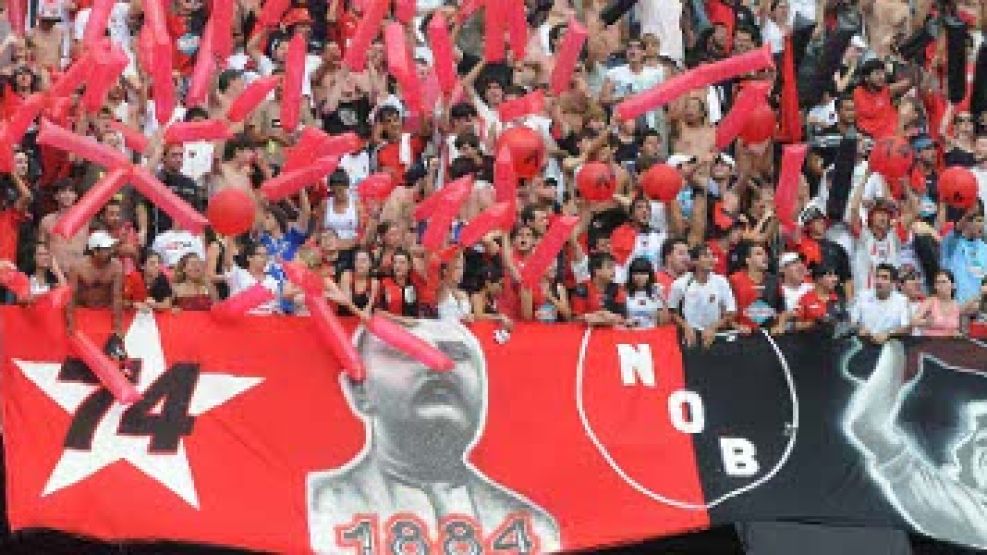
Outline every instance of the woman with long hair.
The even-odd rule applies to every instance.
[[[212,281],[208,279],[205,264],[201,257],[194,253],[187,253],[179,260],[174,269],[173,282],[173,303],[175,309],[198,311],[209,310],[218,299],[218,295]]]
[[[655,273],[651,263],[647,258],[639,257],[632,260],[628,268],[628,276],[625,288],[626,294],[626,310],[628,324],[636,328],[643,329],[653,328],[671,322],[671,317],[665,295],[655,280]]]
[[[45,243],[37,243],[35,249],[33,264],[26,268],[30,285],[30,298],[32,299],[44,294],[56,287],[67,285],[67,279]]]
[[[962,315],[976,313],[980,299],[976,298],[961,306],[955,298],[956,287],[953,274],[949,270],[941,269],[934,276],[934,293],[924,300],[919,306],[911,324],[920,330],[922,336],[931,337],[958,337],[962,335],[960,329]]]
[[[355,251],[353,269],[344,271],[340,281],[340,288],[344,295],[348,297],[354,306],[366,316],[369,316],[379,297],[380,282],[373,275],[372,255],[368,250],[360,248]],[[351,309],[345,308],[340,312],[345,315],[351,315]]]
[[[527,321],[536,321],[544,323],[564,322],[571,318],[571,308],[569,304],[567,292],[564,285],[558,277],[557,265],[552,264],[548,267],[545,273],[541,276],[537,287],[533,289],[525,287],[520,290],[520,297],[522,318]]]
[[[464,258],[460,252],[451,260],[441,267],[436,302],[436,311],[438,319],[447,320],[454,320],[462,322],[473,322],[471,299],[468,294],[460,288],[463,276],[464,266]]]

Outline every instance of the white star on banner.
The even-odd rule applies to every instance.
[[[42,493],[46,496],[83,480],[116,461],[124,460],[143,473],[163,485],[193,507],[198,508],[198,499],[183,440],[179,440],[177,449],[173,453],[151,452],[150,447],[151,437],[144,435],[123,435],[118,433],[121,419],[127,407],[114,400],[112,405],[99,421],[89,450],[64,449]],[[138,313],[124,339],[128,356],[142,361],[137,388],[142,393],[168,370],[154,315]],[[62,363],[13,360],[24,376],[35,384],[68,414],[73,415],[86,398],[99,388],[95,385],[58,380]],[[262,382],[264,378],[236,376],[218,373],[200,373],[194,388],[188,411],[190,416],[196,417],[224,403]]]

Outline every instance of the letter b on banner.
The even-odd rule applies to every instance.
[[[720,445],[725,472],[730,476],[743,477],[750,477],[756,475],[760,469],[759,464],[756,458],[756,447],[752,442],[744,438],[724,437],[720,437]]]

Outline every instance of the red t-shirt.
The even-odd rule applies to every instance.
[[[127,274],[124,279],[123,288],[123,299],[130,302],[143,302],[148,298],[149,294],[143,277],[143,273],[138,271],[134,271]]]
[[[815,322],[825,317],[828,312],[829,303],[838,300],[836,293],[831,293],[829,297],[825,299],[821,298],[815,288],[803,294],[799,299],[795,310],[797,319],[803,322]]]
[[[16,263],[18,239],[19,239],[19,225],[28,219],[25,213],[9,207],[8,209],[0,211],[0,260],[8,260]]]
[[[857,115],[857,124],[859,128],[875,139],[879,139],[895,135],[898,121],[898,113],[892,102],[891,94],[889,87],[884,87],[876,92],[872,92],[862,85],[855,89],[853,94]]]
[[[391,142],[380,148],[377,153],[377,162],[382,171],[386,171],[390,173],[400,181],[403,181],[407,165],[401,163],[400,158],[400,141],[396,142]],[[410,140],[412,160],[420,158],[424,150],[424,142],[420,137],[412,136]]]
[[[737,323],[754,328],[759,327],[774,320],[773,316],[765,320],[761,325],[749,318],[747,309],[758,300],[763,299],[777,314],[777,306],[773,306],[778,296],[774,292],[765,290],[765,284],[769,283],[769,276],[765,275],[764,280],[759,284],[754,282],[746,271],[736,271],[728,277],[735,297],[737,308]],[[777,283],[774,279],[770,281],[777,287]]]
[[[728,271],[728,252],[722,247],[718,241],[714,240],[709,240],[707,243],[715,259],[715,264],[713,268],[713,272],[722,275],[727,275]]]
[[[623,306],[626,302],[626,293],[619,285],[612,283],[604,290],[600,290],[591,280],[578,286],[574,291],[572,299],[572,312],[577,316],[583,315],[605,309],[615,313],[623,313]]]

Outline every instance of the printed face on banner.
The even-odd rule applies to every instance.
[[[884,345],[877,353],[858,343],[853,344],[843,366],[843,375],[857,386],[844,418],[844,431],[851,443],[867,459],[870,476],[880,487],[886,498],[911,525],[925,534],[987,548],[987,374],[983,356],[961,365],[945,361],[952,353],[909,352],[901,342],[894,340]],[[949,403],[943,403],[943,399],[954,399]]]
[[[456,364],[450,372],[435,372],[365,332],[358,336],[357,347],[367,367],[367,380],[358,383],[341,374],[340,384],[353,410],[366,424],[366,444],[356,458],[339,468],[309,473],[307,480],[308,523],[312,549],[321,553],[351,552],[355,548],[367,553],[376,552],[382,542],[400,554],[411,547],[421,552],[447,552],[514,549],[522,552],[558,550],[561,546],[559,530],[553,518],[530,501],[487,478],[466,460],[470,449],[480,437],[486,416],[486,364],[482,347],[469,330],[455,322],[421,320],[409,330],[447,354]]]

